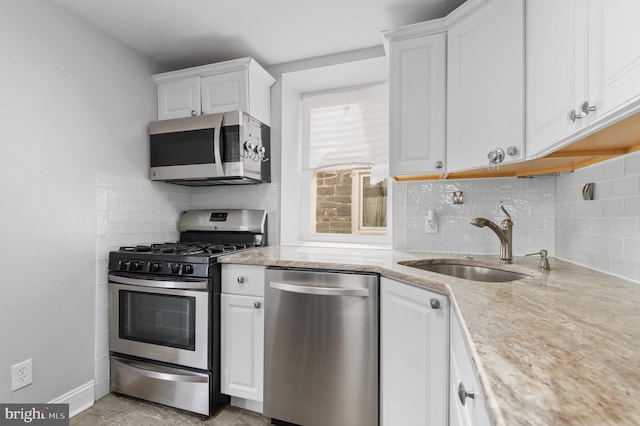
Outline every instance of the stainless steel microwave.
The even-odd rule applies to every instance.
[[[270,182],[270,127],[241,111],[229,112],[150,122],[149,126],[150,144],[150,179],[191,186],[200,186],[234,184],[250,184]]]

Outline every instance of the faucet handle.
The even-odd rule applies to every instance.
[[[541,270],[546,271],[550,271],[550,267],[547,256],[548,254],[547,250],[543,249],[539,250],[541,251],[535,253],[525,254],[525,256],[540,255],[541,257],[538,267]]]
[[[504,202],[502,201],[500,201],[499,206],[502,211],[507,217],[510,221],[512,219],[510,214],[507,211],[504,206]]]

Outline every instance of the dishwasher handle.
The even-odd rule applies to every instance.
[[[295,293],[314,295],[341,296],[351,296],[368,297],[370,294],[369,289],[364,287],[356,288],[345,288],[325,287],[309,286],[289,284],[271,281],[270,286],[271,288],[283,291]]]

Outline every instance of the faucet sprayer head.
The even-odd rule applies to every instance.
[[[482,228],[490,223],[489,222],[488,220],[480,217],[472,219],[471,224],[472,225],[481,228]]]

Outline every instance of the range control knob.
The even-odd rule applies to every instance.
[[[180,265],[178,264],[170,264],[169,266],[172,274],[178,274],[180,270]]]
[[[129,269],[130,265],[130,261],[119,261],[118,266],[119,266],[119,270],[124,271],[130,270]]]
[[[192,274],[193,272],[193,266],[188,264],[183,264],[181,270],[182,268],[182,274]]]
[[[162,264],[158,263],[151,263],[150,266],[150,272],[157,273],[161,271],[162,269]]]
[[[132,263],[131,261],[130,270],[133,271],[139,271],[143,269],[143,263],[138,261],[133,261]]]

